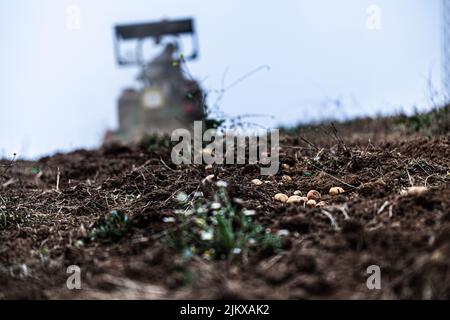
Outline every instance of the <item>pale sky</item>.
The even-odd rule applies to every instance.
[[[203,86],[209,90],[220,89],[223,73],[229,67],[226,79],[229,83],[261,65],[270,65],[270,71],[261,71],[227,92],[221,103],[222,110],[231,115],[255,113],[273,115],[275,119],[259,118],[254,120],[267,126],[336,117],[367,115],[409,110],[416,104],[419,108],[427,108],[427,80],[431,73],[435,89],[440,89],[440,1],[436,0],[280,0],[276,1],[240,0],[213,1],[197,0],[2,0],[0,6],[0,157],[8,157],[16,151],[21,157],[35,157],[76,148],[94,148],[100,144],[105,129],[117,127],[116,102],[122,88],[135,84],[136,68],[117,68],[113,53],[113,25],[117,23],[151,21],[163,18],[195,17],[200,43],[200,60],[189,65],[191,72],[199,79],[204,79]],[[80,30],[70,30],[66,25],[69,18],[67,8],[72,5],[78,6],[81,11]],[[376,4],[381,10],[380,30],[369,30],[367,8]],[[343,108],[338,112],[329,101],[341,99]]]

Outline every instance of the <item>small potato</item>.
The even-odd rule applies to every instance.
[[[83,224],[81,224],[81,225],[78,232],[80,233],[78,234],[82,237],[87,237],[87,235],[88,235],[86,230]]]
[[[339,187],[331,187],[329,191],[329,195],[334,196],[338,195],[345,192],[345,190],[343,188]]]
[[[299,190],[297,190],[292,194],[299,196],[303,195],[301,194],[303,193]]]
[[[291,177],[287,175],[283,175],[282,180],[284,182],[288,182],[292,181],[292,178]]]
[[[210,183],[214,180],[215,176],[216,175],[211,175],[207,176],[205,179],[204,178],[202,182],[203,184]]]
[[[288,198],[287,203],[305,203],[309,200],[305,197],[303,197],[295,195]]]
[[[317,203],[316,207],[323,208],[321,207],[326,207],[328,204],[324,201],[319,201],[321,202]]]
[[[260,180],[258,179],[254,179],[251,181],[254,185],[259,186],[263,184],[264,183]]]
[[[315,200],[316,202],[320,201],[321,197],[321,194],[316,190],[312,190],[308,192],[307,197],[307,198],[311,200]]]
[[[305,204],[310,208],[315,208],[317,204],[318,203],[314,200],[307,200],[309,201]]]
[[[415,186],[407,188],[407,195],[412,196],[419,196],[423,195],[428,192],[428,188],[423,186]]]
[[[291,169],[289,168],[291,167],[287,164],[282,164],[282,169],[287,170]]]
[[[207,164],[209,165],[205,166],[205,170],[208,171],[212,170],[213,169],[213,165],[211,164]]]
[[[286,194],[280,193],[279,193],[274,196],[274,199],[280,202],[285,203],[287,202],[289,198]]]

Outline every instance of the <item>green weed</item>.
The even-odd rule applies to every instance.
[[[268,253],[277,252],[281,247],[281,239],[267,231],[252,219],[256,212],[243,208],[240,200],[230,200],[226,190],[226,184],[218,181],[216,193],[211,200],[205,199],[202,194],[197,192],[189,196],[182,193],[176,197],[180,208],[175,210],[177,227],[166,232],[166,241],[170,246],[179,250],[186,259],[196,255],[215,260],[225,259],[252,251],[262,250]]]
[[[130,225],[128,216],[120,212],[113,210],[110,215],[103,220],[98,226],[93,228],[89,233],[88,238],[92,241],[97,241],[103,243],[107,243],[116,242],[120,240],[128,231]]]
[[[140,147],[144,150],[145,150],[149,152],[166,151],[170,149],[173,145],[171,141],[170,136],[166,135],[161,135],[153,134],[151,135],[147,135],[142,138],[140,142]]]

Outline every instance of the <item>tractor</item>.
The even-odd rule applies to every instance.
[[[137,79],[141,85],[137,88],[125,88],[118,99],[118,109],[119,127],[117,131],[108,131],[105,135],[104,143],[115,142],[130,143],[139,142],[143,137],[156,134],[160,135],[169,134],[174,130],[180,128],[192,130],[194,121],[202,121],[204,117],[203,102],[205,97],[199,83],[191,77],[186,67],[186,62],[198,59],[198,41],[192,19],[173,20],[165,20],[158,22],[139,24],[115,25],[115,54],[118,66],[138,66],[140,70]],[[159,54],[149,59],[145,57],[144,45],[149,44],[149,39],[151,47],[163,47]],[[185,55],[181,47],[186,37],[190,38],[191,47],[190,54]],[[128,51],[124,53],[123,47],[128,47]]]

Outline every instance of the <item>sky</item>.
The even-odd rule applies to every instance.
[[[440,0],[280,0],[276,1],[240,0],[213,1],[197,0],[8,0],[0,3],[0,158],[17,153],[22,158],[32,158],[80,148],[95,148],[100,144],[105,130],[117,128],[117,99],[123,88],[135,85],[136,68],[119,68],[116,64],[113,49],[113,26],[117,24],[159,20],[163,18],[194,17],[200,44],[200,58],[189,64],[189,70],[210,93],[210,104],[215,101],[214,90],[220,89],[225,75],[225,86],[261,66],[268,66],[226,92],[220,103],[220,109],[231,116],[243,114],[261,114],[265,116],[252,120],[268,127],[274,127],[324,119],[383,114],[429,108],[429,78],[436,90],[440,90]],[[73,20],[79,10],[79,19]]]

